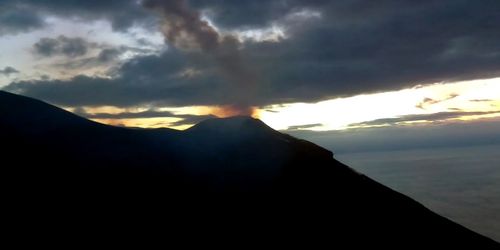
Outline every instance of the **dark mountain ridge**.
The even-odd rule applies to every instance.
[[[275,131],[259,120],[248,117],[239,117],[206,120],[184,131],[165,129],[137,129],[114,127],[93,122],[37,100],[0,91],[0,139],[2,143],[2,170],[12,210],[27,215],[25,219],[32,222],[50,216],[52,223],[93,211],[91,219],[104,218],[103,211],[111,211],[113,216],[126,214],[127,220],[147,215],[157,219],[167,216],[169,221],[163,227],[180,229],[187,226],[206,229],[201,233],[196,230],[186,233],[193,237],[224,235],[245,242],[263,242],[270,239],[285,246],[292,246],[298,243],[314,245],[339,246],[346,243],[352,246],[381,246],[387,248],[399,248],[407,246],[430,247],[461,247],[479,249],[500,249],[497,243],[432,212],[416,202],[356,172],[334,159],[331,152],[312,143]],[[69,205],[69,209],[61,211],[56,208]]]

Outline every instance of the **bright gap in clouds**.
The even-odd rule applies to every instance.
[[[450,83],[440,83],[396,91],[371,94],[328,100],[315,103],[294,103],[268,106],[260,110],[260,119],[275,129],[281,130],[292,129],[304,129],[320,131],[346,129],[364,122],[388,118],[396,118],[411,115],[427,115],[445,112],[455,112],[458,116],[439,121],[466,120],[500,116],[500,113],[493,113],[496,111],[500,112],[500,78],[479,80]],[[403,122],[399,124],[423,123],[433,122],[437,120],[429,120],[423,119]],[[465,115],[465,112],[493,112],[488,114]],[[385,126],[381,124],[376,126]]]
[[[407,125],[426,124],[436,122],[454,122],[495,117],[500,117],[500,78],[449,83],[438,83],[430,85],[417,86],[412,88],[394,91],[327,100],[315,103],[299,103],[277,104],[259,108],[257,112],[259,118],[274,129],[281,130],[297,130],[304,129],[317,131],[338,130],[353,128],[398,125]],[[160,107],[146,106],[123,109],[110,107],[92,108],[83,108],[86,113],[91,114],[105,113],[110,114],[131,113],[137,113],[150,110],[157,112],[170,112],[176,115],[190,115],[199,116],[210,115],[215,107],[203,106],[177,107]],[[177,123],[183,119],[176,117],[145,117],[139,118],[93,119],[102,123],[132,127],[145,127],[149,128],[166,127],[178,129],[185,129],[194,124]],[[413,117],[410,119],[397,119],[402,117]],[[368,122],[380,120],[383,122],[370,123]],[[383,123],[387,119],[392,122]]]

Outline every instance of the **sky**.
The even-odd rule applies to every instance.
[[[0,7],[0,89],[37,98],[99,122],[121,126],[186,128],[202,120],[216,116],[253,115],[276,129],[296,134],[347,131],[396,131],[413,128],[417,131],[443,126],[460,126],[465,124],[473,129],[500,121],[500,0],[455,0],[423,1],[395,0],[373,1],[365,0],[311,1],[287,0],[270,1],[170,0],[116,0],[112,1],[82,0],[1,0]]]

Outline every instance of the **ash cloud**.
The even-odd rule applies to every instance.
[[[190,8],[187,1],[183,0],[162,1],[154,0],[145,0],[144,6],[159,12],[163,18],[162,31],[167,42],[179,49],[189,52],[201,52],[207,55],[217,66],[217,70],[230,82],[225,92],[232,96],[226,108],[226,112],[237,115],[237,114],[252,115],[252,88],[257,85],[255,74],[250,70],[243,60],[239,51],[240,42],[236,37],[231,35],[221,34],[214,29],[207,21],[203,20],[199,12]]]

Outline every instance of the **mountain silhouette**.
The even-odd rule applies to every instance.
[[[81,223],[95,230],[99,228],[84,221],[102,222],[107,216],[126,223],[145,217],[153,221],[162,221],[162,225],[192,239],[211,238],[228,242],[233,239],[240,245],[269,241],[282,246],[296,246],[300,244],[337,247],[347,244],[351,248],[368,246],[395,249],[411,247],[461,247],[477,249],[500,249],[499,244],[434,213],[415,201],[378,183],[335,160],[333,153],[314,144],[276,131],[257,119],[244,116],[206,120],[186,130],[124,128],[99,124],[37,100],[0,91],[0,138],[2,142],[2,170],[7,193],[7,208],[14,214],[23,214],[14,224],[61,223],[69,218],[80,221],[67,227],[76,230],[85,230]]]

